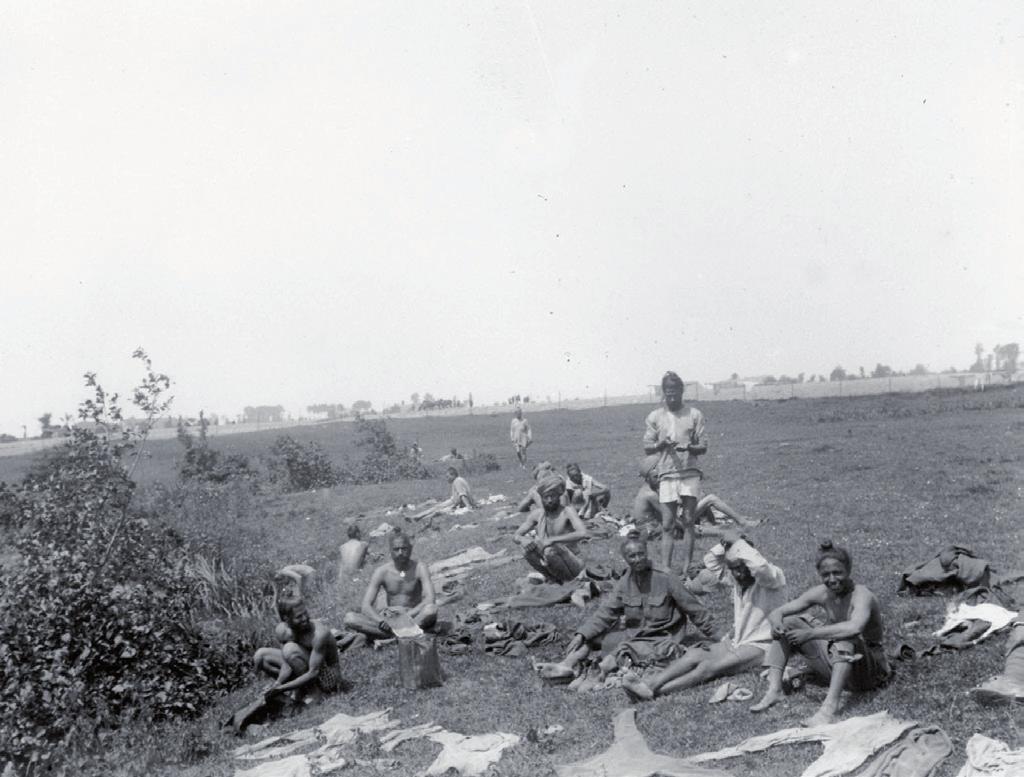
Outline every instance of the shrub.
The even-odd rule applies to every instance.
[[[344,473],[337,470],[317,443],[311,442],[304,446],[289,435],[282,435],[273,443],[268,455],[268,465],[271,480],[288,492],[334,487],[344,480]]]
[[[352,477],[356,483],[379,483],[405,479],[427,479],[433,476],[419,459],[413,456],[403,447],[399,446],[384,420],[369,420],[358,415],[355,421],[357,437],[356,445],[366,451],[363,458],[352,469]]]
[[[178,464],[179,477],[183,480],[202,480],[220,483],[239,478],[253,479],[256,474],[247,457],[240,454],[225,454],[209,447],[207,432],[209,423],[200,411],[198,436],[193,436],[179,420],[177,431],[177,439],[184,448],[184,453]]]
[[[153,373],[148,356],[137,350],[147,372],[133,399],[148,419],[139,432],[124,425],[116,396],[108,396],[90,373],[85,377],[95,396],[82,403],[79,415],[83,421],[63,448],[37,466],[20,485],[7,490],[4,500],[18,526],[14,547],[21,562],[0,573],[0,718],[0,759],[23,765],[51,763],[67,744],[114,725],[143,705],[155,719],[195,714],[219,692],[235,687],[248,664],[240,658],[252,647],[232,638],[208,642],[196,626],[198,586],[185,573],[189,549],[131,509],[134,484],[130,478],[152,421],[168,407],[169,378]]]
[[[486,453],[480,454],[474,451],[472,456],[465,458],[462,462],[458,464],[458,468],[463,475],[472,475],[500,470],[500,464],[496,456],[491,453]]]

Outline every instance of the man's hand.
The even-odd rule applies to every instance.
[[[382,619],[378,624],[378,628],[383,632],[388,634],[392,633],[392,629],[390,625],[386,620]]]
[[[797,647],[809,641],[814,638],[812,629],[808,628],[790,628],[784,631],[784,637],[793,647]]]
[[[525,549],[529,549],[533,544],[533,539],[525,535],[520,535],[522,536],[515,537],[515,541],[522,547]]]
[[[739,532],[734,529],[724,529],[720,535],[720,543],[727,549],[742,538]]]
[[[678,444],[670,437],[668,437],[661,442],[659,446],[659,450],[665,450],[677,448]]]
[[[546,538],[536,538],[533,542],[535,549],[541,552],[548,546],[551,544]]]
[[[567,653],[572,653],[580,649],[583,645],[585,641],[583,635],[576,633],[570,642],[567,648]]]
[[[281,696],[284,693],[277,684],[273,685],[265,691],[263,697],[265,703],[271,703]]]

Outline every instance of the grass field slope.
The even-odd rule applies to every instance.
[[[903,642],[925,648],[945,617],[942,598],[898,596],[899,572],[952,543],[966,545],[1004,571],[1024,565],[1024,388],[1011,387],[980,393],[945,392],[856,398],[698,404],[707,416],[710,445],[704,460],[705,488],[766,523],[750,532],[762,552],[786,571],[792,596],[816,582],[813,560],[818,540],[830,537],[852,550],[854,578],[876,591],[883,604],[887,647]],[[360,649],[342,657],[353,690],[270,727],[266,735],[318,723],[336,712],[364,713],[389,707],[406,724],[434,722],[464,734],[504,731],[521,735],[556,724],[565,728],[551,740],[527,741],[507,752],[492,774],[548,776],[556,764],[584,759],[608,747],[615,713],[630,703],[620,689],[582,695],[543,685],[530,669],[530,660],[556,660],[585,613],[569,604],[502,615],[529,623],[548,621],[559,627],[560,640],[523,658],[489,657],[478,645],[465,656],[442,656],[446,685],[430,691],[403,691],[398,684],[396,651]],[[269,563],[308,562],[323,571],[313,613],[340,627],[345,610],[356,608],[373,564],[354,577],[336,577],[332,567],[349,522],[374,529],[387,507],[447,495],[442,465],[435,463],[436,479],[339,488],[264,498],[238,536],[260,536]],[[977,731],[1024,748],[1023,709],[977,707],[966,692],[1002,667],[1000,636],[973,648],[900,664],[890,685],[873,694],[851,696],[846,716],[887,710],[894,716],[942,726],[953,740],[954,752],[937,774],[952,777],[962,766],[965,741]],[[613,488],[612,512],[626,513],[640,482],[635,473],[647,405],[527,414],[535,431],[531,460],[549,459],[561,469],[571,460]],[[744,703],[707,704],[712,685],[638,706],[637,723],[653,750],[682,757],[733,744],[747,737],[795,725],[815,710],[825,691],[811,686],[760,716],[749,714]],[[519,497],[530,485],[529,475],[518,467],[508,441],[508,413],[393,421],[390,428],[406,444],[415,440],[435,459],[450,448],[497,455],[502,469],[472,477],[474,492]],[[255,678],[252,685],[224,699],[203,718],[138,744],[139,763],[150,760],[149,747],[179,761],[152,769],[186,775],[230,775],[237,768],[229,753],[239,742],[219,732],[217,723],[264,684]],[[445,518],[417,537],[415,555],[428,562],[477,544],[492,552],[516,547],[485,512]],[[820,752],[820,745],[784,746],[716,765],[735,775],[797,776]],[[469,595],[441,613],[446,619],[479,601],[507,594],[529,567],[519,561],[469,579]],[[154,441],[136,474],[145,491],[173,481],[180,448],[174,441]],[[354,455],[352,424],[338,423],[288,430],[300,442],[316,440],[335,461]],[[393,774],[419,774],[436,754],[436,745],[419,740],[395,751],[402,765]],[[259,455],[280,432],[225,436],[212,442],[221,451]],[[616,540],[585,544],[588,560],[619,565]],[[727,627],[732,611],[726,591],[705,598],[719,624]],[[0,479],[18,478],[29,464],[22,458],[0,459]],[[739,680],[759,695],[764,682],[753,672]],[[374,540],[371,553],[386,554],[385,541]],[[1024,604],[1024,584],[1008,591]],[[479,527],[450,531],[451,524],[472,522]],[[697,559],[712,542],[698,540]],[[270,645],[273,622],[262,624]]]

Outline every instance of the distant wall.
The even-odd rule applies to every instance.
[[[988,387],[1003,386],[1024,382],[1024,370],[1011,375],[1003,372],[912,375],[823,382],[762,385],[744,387],[713,389],[695,382],[687,383],[684,398],[696,402],[740,400],[782,400],[786,399],[877,395],[891,393],[912,393],[938,389],[966,389],[983,390]],[[563,400],[559,402],[531,402],[523,406],[525,412],[565,409],[584,409],[612,405],[641,404],[655,404],[658,400],[650,393],[634,395]],[[377,414],[369,417],[391,419],[456,416],[473,414],[486,415],[498,412],[511,413],[513,408],[509,404],[478,405],[471,409],[467,406],[427,411],[411,411],[390,415]],[[351,421],[350,417],[334,421],[292,421],[210,425],[206,433],[211,437],[265,430]],[[59,445],[67,439],[56,437],[48,439],[32,439],[0,444],[0,456],[29,454]],[[149,436],[154,439],[174,438],[177,427],[152,429]]]

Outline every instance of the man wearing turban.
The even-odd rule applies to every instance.
[[[583,569],[584,565],[576,551],[577,543],[588,536],[587,529],[574,508],[563,504],[565,481],[553,472],[542,477],[537,484],[536,488],[541,500],[541,507],[534,509],[516,532],[514,538],[524,549],[524,556],[530,565],[542,573],[546,579],[556,582],[567,582],[575,578]]]

